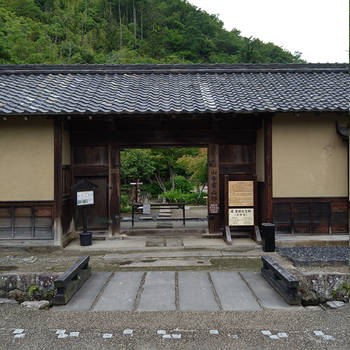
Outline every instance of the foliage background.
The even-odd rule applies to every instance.
[[[271,43],[264,43],[258,39],[242,37],[239,30],[226,31],[223,27],[223,23],[214,15],[210,15],[183,0],[0,0],[0,64],[13,63],[18,64],[33,63],[59,64],[70,63],[210,63],[301,62],[299,53],[293,54]]]

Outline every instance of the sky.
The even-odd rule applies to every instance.
[[[310,63],[337,63],[349,62],[349,0],[343,0],[187,0],[192,4],[211,14],[217,14],[220,20],[224,22],[224,26],[227,30],[238,29],[243,36],[257,38],[265,42],[271,42],[293,53],[297,51],[302,53],[302,58]]]

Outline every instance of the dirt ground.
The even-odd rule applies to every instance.
[[[158,251],[149,250],[145,252],[125,254],[118,254],[114,257],[110,255],[114,252],[95,252],[89,253],[90,257],[90,265],[94,271],[147,270],[177,270],[177,271],[189,269],[194,270],[233,270],[242,271],[246,270],[255,271],[259,271],[261,267],[261,260],[260,256],[267,253],[246,254],[242,253],[230,256],[211,256],[210,251],[207,252],[203,251],[199,254],[197,250],[192,252],[191,257],[181,256],[181,251],[178,258],[171,257],[171,259],[185,261],[186,259],[190,260],[198,254],[197,259],[210,262],[202,266],[181,266],[181,262],[172,267],[167,266],[162,269],[162,266],[152,267],[146,264],[158,260],[167,259],[166,256],[157,257]],[[63,272],[85,253],[77,251],[68,251],[61,248],[0,248],[0,274],[15,273],[28,273],[37,272],[44,273]],[[303,273],[349,273],[349,267],[346,265],[334,266],[300,266],[296,267],[286,258],[281,256],[277,253],[268,253],[281,265],[290,270],[297,270]],[[145,263],[145,267],[134,268],[127,266],[134,262],[140,262]]]

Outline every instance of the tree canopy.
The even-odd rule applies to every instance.
[[[301,62],[299,53],[291,53],[271,43],[264,43],[256,38],[246,38],[240,35],[239,30],[228,31],[223,28],[223,24],[216,15],[211,15],[190,4],[185,0],[0,0],[0,64],[13,63],[17,64],[32,63],[60,64],[67,63],[214,63],[226,63]]]

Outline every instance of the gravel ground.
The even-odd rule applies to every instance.
[[[348,264],[349,260],[349,247],[343,246],[330,246],[328,247],[302,247],[282,248],[278,248],[279,254],[290,259],[295,265],[311,265],[316,264],[333,265],[337,265]]]
[[[23,350],[36,349],[82,349],[86,350],[107,349],[196,349],[204,350],[223,349],[309,349],[350,349],[349,329],[350,325],[350,312],[349,304],[337,310],[306,309],[299,311],[276,311],[238,312],[120,312],[80,312],[30,311],[17,306],[0,306],[0,350],[19,349]],[[14,330],[23,330],[24,336],[15,338]],[[64,330],[67,336],[59,338],[56,330]],[[169,337],[164,337],[160,330],[164,330]],[[111,338],[102,338],[106,334],[110,334]],[[75,332],[76,337],[70,333]]]

